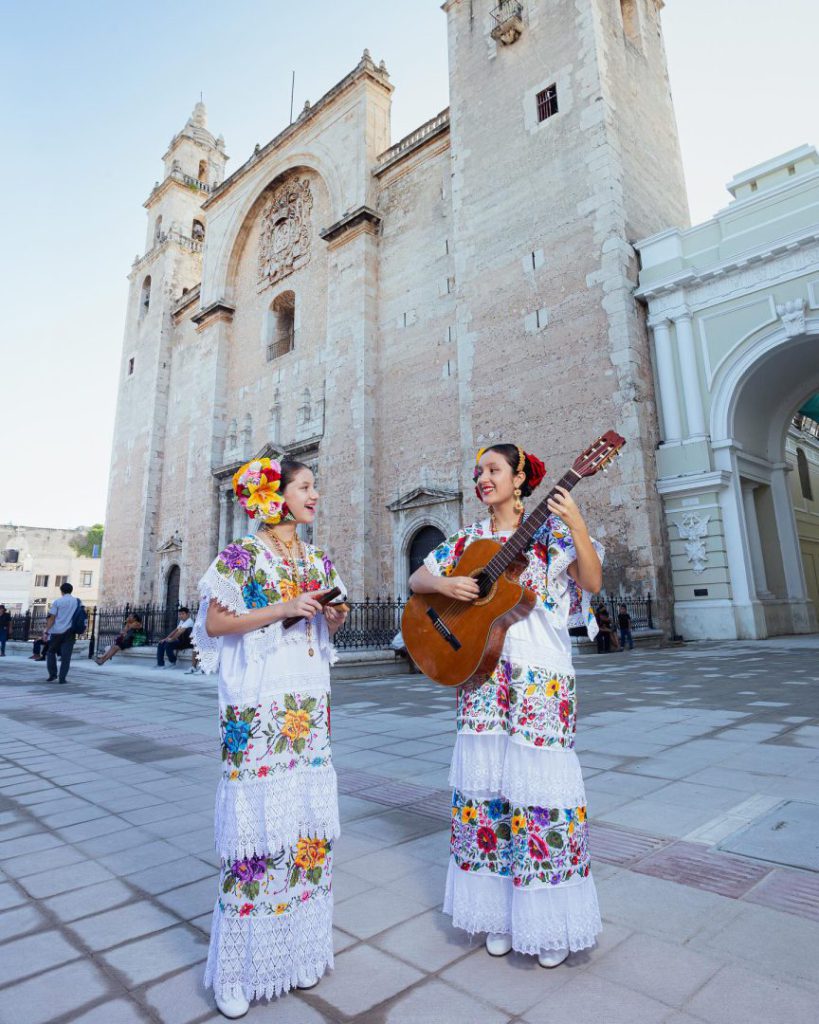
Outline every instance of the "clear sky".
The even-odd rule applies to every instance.
[[[3,200],[0,270],[4,296],[0,334],[0,418],[5,442],[0,453],[0,521],[63,528],[103,520],[128,271],[144,242],[146,215],[141,204],[162,172],[161,155],[203,91],[212,132],[224,134],[233,169],[286,125],[289,115],[291,69],[296,71],[295,112],[324,93],[356,64],[365,45],[376,61],[385,59],[394,84],[392,134],[396,140],[448,105],[445,20],[438,0],[266,0],[144,0],[139,4],[1,0],[0,85],[4,99],[0,119],[6,154],[0,172]],[[738,171],[803,143],[819,144],[816,122],[815,41],[819,33],[819,3],[801,0],[668,0],[663,20],[693,222],[706,219],[730,199],[723,186]]]

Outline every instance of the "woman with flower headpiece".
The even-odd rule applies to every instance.
[[[457,737],[449,778],[453,789],[451,849],[444,904],[456,927],[486,934],[486,950],[495,957],[515,951],[536,955],[542,967],[556,967],[572,952],[593,945],[602,926],[590,867],[585,793],[580,765],[574,749],[576,698],[569,626],[584,624],[592,637],[597,630],[589,599],[602,585],[602,548],[590,538],[586,524],[569,491],[558,487],[545,524],[536,536],[520,581],[536,594],[536,606],[529,615],[509,628],[497,669],[485,684],[459,688],[457,700]],[[472,602],[479,596],[478,583],[472,577],[451,575],[466,547],[478,537],[506,541],[524,518],[523,498],[529,496],[546,474],[542,461],[517,446],[499,443],[478,452],[474,477],[477,496],[489,509],[489,516],[455,534],[433,551],[409,581],[415,593],[441,593],[456,601]]]
[[[200,581],[201,600],[193,637],[204,672],[218,672],[223,774],[218,786],[215,820],[216,845],[222,861],[205,980],[214,990],[218,1009],[230,1019],[245,1015],[251,999],[277,996],[293,987],[311,988],[332,963],[332,847],[339,830],[336,776],[331,760],[329,670],[335,659],[332,636],[346,618],[346,608],[319,604],[322,592],[344,585],[327,555],[297,538],[297,525],[314,523],[318,498],[312,471],[300,462],[261,459],[246,464],[233,476],[233,488],[248,516],[261,524],[255,534],[234,541],[221,551]],[[299,616],[301,621],[285,630],[284,619]]]

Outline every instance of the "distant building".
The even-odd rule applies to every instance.
[[[79,557],[69,543],[84,534],[82,529],[69,530],[21,526],[6,524],[0,526],[0,603],[4,603],[13,614],[46,607],[60,594],[60,584],[70,582],[74,588],[73,592],[88,609],[97,606],[102,564],[101,557]]]

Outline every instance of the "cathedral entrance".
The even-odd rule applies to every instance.
[[[168,572],[166,580],[165,599],[165,629],[169,632],[175,628],[180,594],[180,580],[181,574],[179,565],[173,565]]]
[[[819,426],[805,413],[819,388],[819,329],[811,333],[807,325],[798,333],[788,328],[762,338],[748,348],[721,377],[712,408],[712,447],[716,469],[724,471],[727,485],[720,491],[720,504],[735,615],[740,636],[759,637],[817,630],[817,565],[819,561],[819,506],[813,493],[819,458]]]

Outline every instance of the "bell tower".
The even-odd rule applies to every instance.
[[[631,242],[670,226],[688,224],[688,208],[660,23],[661,0],[448,0],[452,194],[462,475],[467,478],[476,448],[498,440],[516,441],[545,456],[556,478],[597,435],[612,427],[628,438],[628,445],[604,484],[594,480],[577,496],[592,523],[605,531],[607,581],[668,595],[660,503],[656,493],[654,451],[658,438],[653,379],[644,312],[633,298],[639,263]]]
[[[157,545],[162,541],[154,534],[165,442],[173,306],[201,281],[202,255],[206,232],[206,218],[200,206],[223,180],[227,158],[223,137],[215,138],[208,130],[205,104],[199,101],[182,130],[173,137],[163,158],[164,178],[155,184],[144,205],[148,215],[144,255],[136,257],[131,268],[107,506],[107,527],[104,545],[118,554],[103,564],[102,595],[107,602],[144,601],[160,598],[152,592]]]

